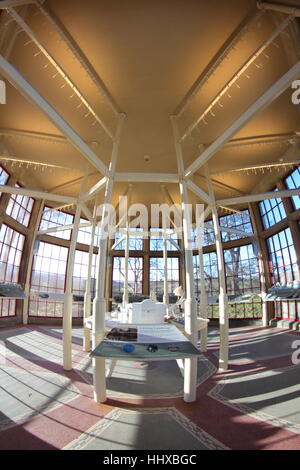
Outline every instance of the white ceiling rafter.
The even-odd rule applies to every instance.
[[[269,199],[280,198],[284,198],[296,196],[300,196],[300,188],[296,189],[290,190],[281,190],[274,192],[274,191],[256,194],[251,194],[244,196],[239,197],[220,200],[217,200],[216,203],[219,206],[226,206],[242,204],[251,202],[255,202]]]
[[[71,143],[84,157],[88,159],[91,164],[104,175],[108,177],[108,168],[82,139],[79,135],[60,115],[42,96],[21,74],[18,70],[13,67],[4,57],[0,56],[0,71],[5,78],[26,97],[28,101],[29,101],[39,108],[50,120],[68,139]]]
[[[91,79],[100,93],[105,97],[108,103],[113,111],[117,116],[122,112],[118,105],[97,73],[74,39],[66,29],[59,19],[57,17],[51,10],[48,5],[46,6],[40,2],[35,5],[42,14],[49,22],[59,35],[59,36],[64,42],[71,51],[75,57]]]
[[[6,185],[0,185],[0,192],[12,194],[17,194],[38,199],[43,199],[51,201],[55,201],[73,205],[77,203],[77,199],[73,197],[66,196],[53,193],[49,193],[45,191],[42,191],[34,189],[25,188]]]
[[[68,85],[71,89],[73,93],[77,96],[88,112],[86,116],[89,114],[91,114],[95,120],[102,128],[111,139],[114,140],[114,137],[112,132],[107,126],[103,120],[99,115],[94,109],[87,99],[79,89],[71,78],[63,68],[59,64],[48,50],[41,40],[34,32],[14,9],[8,9],[7,11],[28,36],[41,52],[45,56],[49,62]]]
[[[268,39],[264,41],[262,45],[258,47],[244,63],[239,69],[227,82],[223,87],[219,93],[215,96],[211,102],[197,119],[188,127],[180,138],[181,142],[182,142],[189,136],[202,120],[204,120],[208,113],[211,113],[216,104],[220,103],[220,99],[229,91],[233,84],[235,84],[240,77],[244,74],[251,64],[255,64],[256,59],[264,52],[277,37],[289,24],[293,19],[293,15],[286,18],[279,24],[268,38]],[[258,69],[261,67],[257,65]]]
[[[192,101],[199,91],[216,70],[228,56],[230,52],[234,49],[236,45],[251,28],[263,15],[264,11],[255,9],[246,16],[229,37],[211,60],[207,66],[197,79],[180,103],[173,114],[179,117],[184,111],[190,102]]]
[[[293,80],[297,79],[300,73],[300,61],[299,61],[291,68],[264,93],[244,112],[211,144],[204,150],[184,172],[184,176],[188,178],[213,157],[230,139],[234,135],[242,128],[257,114],[267,107],[287,89],[291,84]]]

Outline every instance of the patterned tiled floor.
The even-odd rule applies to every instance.
[[[230,366],[228,371],[221,373],[217,371],[218,331],[209,330],[208,352],[199,361],[197,399],[196,403],[185,403],[182,398],[183,379],[175,362],[157,362],[148,364],[120,361],[112,377],[107,381],[108,399],[104,405],[93,402],[92,371],[89,356],[81,350],[82,330],[75,328],[73,342],[73,371],[65,372],[62,366],[62,350],[61,329],[38,326],[0,329],[0,449],[32,449],[139,450],[272,449],[300,449],[300,367],[291,363],[292,344],[300,335],[283,330],[254,327],[230,329]]]

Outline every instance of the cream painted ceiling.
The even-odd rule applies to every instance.
[[[117,172],[177,173],[176,158],[170,117],[198,77],[241,21],[257,6],[253,0],[138,0],[46,0],[44,4],[61,22],[92,65],[126,118],[122,133]],[[57,193],[75,196],[79,193],[80,182],[60,187],[66,183],[81,178],[87,168],[91,174],[87,186],[93,185],[102,177],[72,145],[64,140],[51,142],[27,136],[12,135],[12,130],[64,136],[37,107],[27,101],[18,90],[7,84],[7,105],[1,107],[0,125],[3,143],[9,154],[21,159],[56,164],[67,168],[42,171],[31,166],[15,167],[26,187],[47,190],[55,188]],[[298,19],[292,24],[267,49],[247,71],[248,77],[244,74],[232,88],[229,97],[225,96],[207,119],[207,124],[201,123],[183,144],[185,167],[201,154],[201,144],[207,145],[212,142],[299,59],[297,44]],[[54,77],[55,71],[33,43],[26,44],[29,36],[20,31],[13,42],[13,37],[17,26],[4,9],[0,17],[1,26],[0,35],[1,52],[81,136],[105,163],[109,163],[111,144],[101,129],[79,104],[78,97],[70,98],[71,91],[60,76]],[[261,173],[223,173],[227,169],[237,168],[298,157],[298,144],[287,142],[235,146],[227,145],[209,160],[209,170],[213,174],[216,198],[224,198],[271,188],[272,180]],[[263,14],[199,91],[193,101],[178,120],[181,133],[198,117],[231,77],[247,59],[268,37],[285,15],[268,11]],[[66,45],[34,5],[15,8],[93,105],[110,129],[116,130],[116,118],[107,103]],[[287,138],[300,131],[299,110],[291,101],[291,90],[287,90],[267,108],[251,120],[233,139],[287,133]],[[163,202],[160,184],[133,183],[133,201],[147,204]],[[114,185],[114,201],[127,190],[127,182],[119,182]],[[206,185],[201,168],[194,176],[194,181],[206,191]],[[177,184],[167,184],[168,190],[176,203],[179,199]]]

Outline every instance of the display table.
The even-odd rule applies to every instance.
[[[175,325],[169,324],[146,324],[141,325],[130,325],[130,329],[137,329],[137,334],[136,341],[123,341],[104,339],[90,354],[94,359],[94,379],[95,399],[98,403],[106,401],[106,388],[105,359],[112,359],[112,369],[109,374],[111,374],[117,360],[146,361],[174,360],[197,361],[197,357],[201,355],[200,351],[181,333]],[[189,383],[184,372],[184,387],[185,391],[184,396],[184,401],[192,401],[188,398],[195,395],[196,383]],[[133,350],[127,353],[125,349],[129,346]]]

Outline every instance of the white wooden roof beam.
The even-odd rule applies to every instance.
[[[99,181],[87,191],[80,197],[80,201],[84,202],[90,199],[96,195],[98,191],[100,191],[105,185],[107,181],[107,177],[104,177]]]
[[[234,135],[250,121],[253,117],[264,109],[283,93],[292,84],[293,80],[299,78],[300,70],[300,60],[295,65],[278,80],[259,98],[226,129],[213,143],[209,145],[195,161],[185,170],[184,174],[185,178],[189,177],[212,158],[231,138]]]
[[[138,182],[148,182],[169,183],[178,183],[179,179],[178,174],[158,173],[115,173],[115,181]]]
[[[3,0],[1,1],[0,2],[0,10],[2,9],[6,9],[20,6],[30,4],[36,3],[36,0]]]
[[[300,188],[297,189],[267,192],[265,193],[254,194],[250,194],[246,196],[241,196],[241,197],[219,200],[216,202],[218,206],[228,206],[241,204],[245,203],[261,201],[270,199],[285,198],[300,195]]]
[[[87,73],[90,77],[93,82],[100,92],[106,99],[115,114],[117,115],[121,113],[121,111],[119,107],[114,100],[112,96],[99,76],[91,64],[81,50],[77,44],[74,39],[66,29],[62,23],[50,9],[48,5],[46,6],[39,3],[36,6],[40,11],[47,19],[58,33],[63,41],[65,42],[76,58]]]
[[[108,168],[83,140],[79,135],[41,95],[20,73],[20,72],[11,65],[4,57],[0,56],[0,73],[33,104],[39,108],[49,119],[67,138],[76,149],[99,171],[104,175],[108,177]]]
[[[73,197],[66,196],[53,193],[47,193],[49,192],[25,188],[19,188],[14,186],[4,185],[0,185],[0,192],[5,193],[21,195],[38,199],[43,199],[56,202],[60,202],[68,204],[77,204],[77,199]]]

